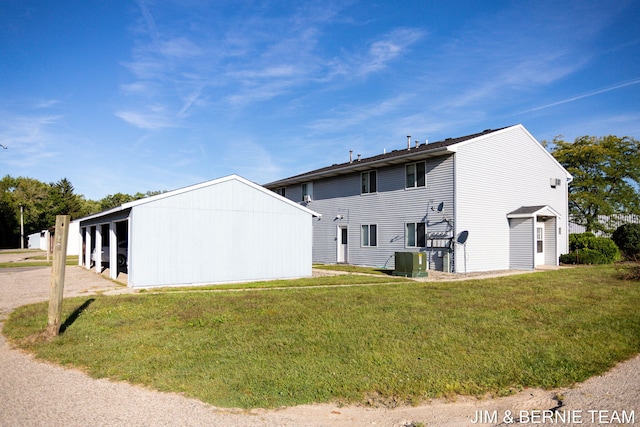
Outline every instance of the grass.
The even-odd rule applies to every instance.
[[[259,282],[225,284],[204,286],[184,287],[173,287],[157,288],[140,291],[143,292],[164,293],[171,292],[199,292],[242,289],[257,289],[306,287],[341,286],[349,286],[367,284],[412,283],[415,283],[412,280],[401,277],[386,276],[378,277],[351,275],[346,276],[342,275],[337,276],[327,276],[289,280],[275,280]]]
[[[106,377],[184,394],[220,407],[276,407],[318,402],[393,404],[401,403],[416,404],[430,398],[457,395],[506,395],[526,387],[561,388],[599,374],[640,351],[640,281],[620,281],[614,267],[600,266],[461,282],[402,282],[379,286],[296,288],[263,292],[169,293],[74,298],[64,300],[64,333],[50,342],[37,337],[46,327],[47,303],[25,306],[14,311],[4,325],[4,332],[13,344],[35,353],[37,357],[80,368],[94,377]],[[342,276],[345,281],[359,276]]]
[[[391,275],[394,269],[390,269],[367,267],[356,266],[345,264],[318,264],[313,267],[325,270],[340,271],[344,272],[357,273],[361,273],[379,275]]]
[[[30,267],[47,266],[51,266],[53,261],[53,256],[51,256],[49,262],[46,261],[46,255],[41,255],[41,252],[38,252],[38,255],[27,257],[23,260],[11,262],[0,262],[0,268],[7,268]],[[67,255],[65,265],[78,265],[78,255],[73,255],[68,257]]]

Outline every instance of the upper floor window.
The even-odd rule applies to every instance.
[[[364,247],[373,247],[377,246],[377,225],[373,224],[367,224],[361,226],[361,245]]]
[[[426,166],[425,162],[418,162],[406,165],[406,188],[410,188],[425,187],[426,183]]]
[[[280,188],[276,188],[275,191],[278,195],[280,195],[284,197],[286,197],[285,187],[278,187]]]
[[[365,172],[361,174],[361,194],[373,193],[377,192],[377,171],[371,171]]]
[[[301,187],[302,191],[302,201],[311,201],[313,198],[313,187],[312,182],[306,182],[308,183],[303,183]]]
[[[419,223],[406,223],[406,247],[426,247],[426,225],[423,221]]]

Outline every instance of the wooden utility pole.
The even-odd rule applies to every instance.
[[[68,230],[70,222],[70,215],[57,215],[56,222],[54,239],[53,258],[48,315],[47,335],[53,337],[58,335],[61,324],[61,312],[63,296],[68,235]]]

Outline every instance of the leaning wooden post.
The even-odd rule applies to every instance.
[[[57,215],[56,220],[53,254],[53,259],[50,290],[50,297],[48,313],[47,335],[53,337],[58,335],[61,324],[61,312],[63,296],[68,235],[68,231],[70,220],[70,215]]]

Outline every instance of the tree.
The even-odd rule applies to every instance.
[[[584,136],[576,138],[574,142],[567,142],[556,136],[552,142],[551,154],[574,176],[569,186],[569,208],[572,221],[585,227],[587,231],[614,231],[607,229],[606,218],[614,214],[640,214],[640,142],[630,137],[619,137],[611,135],[602,137]]]
[[[83,216],[81,201],[79,196],[74,193],[74,188],[70,181],[64,178],[56,183],[51,184],[50,197],[51,209],[54,215],[70,215],[73,220]]]
[[[23,177],[14,178],[7,175],[0,182],[0,189],[2,193],[2,198],[0,202],[0,227],[2,231],[0,241],[0,245],[4,247],[19,247],[20,226],[20,207],[22,206],[24,214],[24,226],[25,236],[37,231],[50,227],[53,219],[55,224],[55,214],[51,211],[50,194],[50,186],[37,180]]]
[[[623,224],[615,230],[612,236],[613,240],[622,252],[627,258],[640,260],[640,224]]]
[[[100,207],[101,211],[108,210],[121,205],[128,202],[135,200],[131,195],[121,193],[117,193],[112,195],[109,195],[100,200]]]

